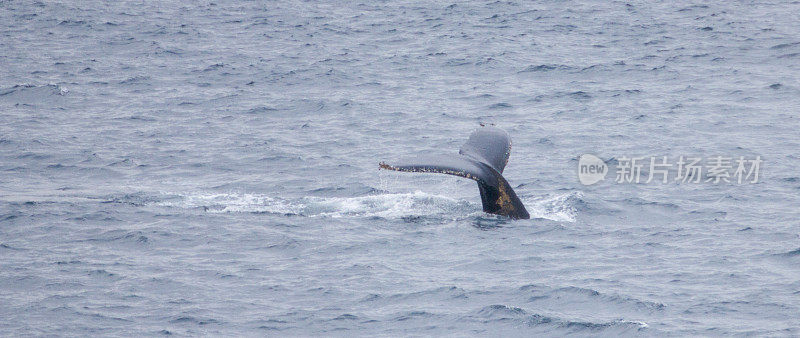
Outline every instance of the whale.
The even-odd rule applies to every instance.
[[[379,169],[406,172],[435,173],[453,175],[477,181],[484,212],[508,217],[514,219],[529,219],[530,216],[523,204],[502,174],[509,159],[511,148],[511,139],[507,132],[494,126],[482,125],[469,136],[465,144],[460,147],[458,154],[422,155],[409,159],[396,161],[390,164],[383,161],[379,162]]]

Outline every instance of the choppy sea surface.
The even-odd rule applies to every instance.
[[[800,28],[797,1],[664,2],[618,1],[472,1],[456,2],[372,1],[11,1],[0,1],[0,335],[267,335],[271,336],[430,335],[669,335],[800,335]],[[509,132],[515,144],[505,174],[533,217],[529,220],[510,220],[483,213],[475,182],[450,176],[378,171],[378,163],[422,153],[453,154],[480,123],[493,123]],[[577,156],[593,153],[612,165],[624,156],[759,156],[763,160],[758,183],[614,183],[614,173],[598,184],[584,187],[577,179]]]

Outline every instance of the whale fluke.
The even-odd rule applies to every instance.
[[[510,155],[511,142],[507,133],[501,129],[489,126],[484,126],[473,132],[465,144],[461,146],[458,155],[422,156],[406,161],[390,164],[381,161],[378,168],[397,171],[414,172],[439,173],[453,175],[471,179],[477,181],[481,197],[484,212],[506,216],[515,219],[526,219],[530,217],[524,206],[511,187],[502,175],[504,169]]]

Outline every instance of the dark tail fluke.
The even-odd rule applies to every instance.
[[[509,158],[511,145],[510,139],[505,131],[494,127],[482,127],[472,133],[467,143],[462,146],[458,155],[449,155],[430,157],[419,157],[412,160],[390,165],[383,162],[378,165],[382,169],[410,172],[420,172],[448,174],[471,179],[477,181],[481,197],[484,212],[501,215],[516,219],[526,219],[530,217],[526,209],[509,184],[501,174]]]

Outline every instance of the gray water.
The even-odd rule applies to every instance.
[[[0,335],[336,335],[647,335],[800,335],[800,181],[798,149],[800,145],[800,2],[736,1],[719,3],[586,1],[582,3],[493,1],[442,2],[150,1],[11,1],[0,1]],[[529,220],[510,220],[483,213],[475,182],[450,176],[379,171],[377,164],[421,153],[453,154],[480,123],[493,123],[509,132],[514,144],[505,174],[533,217]],[[623,156],[725,156],[763,159],[758,183],[614,183],[614,173],[595,186],[582,186],[577,179],[577,157],[585,153],[596,154],[612,166]]]

